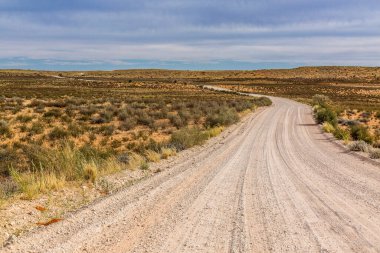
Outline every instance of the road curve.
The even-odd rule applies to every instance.
[[[210,142],[199,152],[186,151],[171,164],[169,169],[83,209],[61,222],[18,239],[16,243],[0,251],[7,252],[260,252],[380,252],[380,166],[352,155],[330,142],[315,124],[309,107],[286,99],[272,97],[273,105],[256,113]]]

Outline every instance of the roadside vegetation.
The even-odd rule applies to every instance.
[[[348,144],[348,148],[352,151],[363,152],[369,153],[369,157],[373,159],[380,159],[380,132],[378,128],[372,128],[366,124],[372,120],[377,121],[377,113],[373,112],[364,114],[368,120],[351,120],[343,117],[347,115],[346,111],[339,113],[335,109],[331,100],[326,95],[315,95],[313,98],[313,109],[317,123],[322,124],[322,127],[325,132],[332,133],[338,140],[343,140],[345,144]]]
[[[237,122],[241,116],[259,106],[270,105],[270,100],[265,98],[254,98],[221,93],[203,89],[199,86],[176,82],[164,82],[158,81],[151,83],[112,79],[105,81],[88,81],[68,79],[57,79],[40,74],[3,72],[0,76],[0,138],[0,199],[5,199],[20,193],[27,199],[31,199],[42,193],[47,193],[72,185],[79,185],[83,183],[97,183],[103,176],[123,170],[148,170],[150,162],[156,162],[174,155],[179,151],[198,145],[204,144],[206,140],[219,134],[225,127]]]

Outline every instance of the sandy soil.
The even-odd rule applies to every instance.
[[[0,250],[2,252],[380,252],[380,166],[353,155],[330,142],[315,124],[309,107],[286,99],[272,98],[274,105],[253,115],[208,143],[205,147],[187,151],[173,161],[166,170],[150,178],[116,193],[70,215],[63,221],[19,238],[12,244]]]

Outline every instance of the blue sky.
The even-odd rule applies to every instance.
[[[378,66],[380,62],[380,1],[373,0],[215,0],[90,0],[0,0],[0,68],[13,68],[61,70],[152,68],[187,69],[239,69],[284,68],[306,65],[355,65]]]

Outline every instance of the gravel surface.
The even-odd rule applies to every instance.
[[[63,221],[18,238],[0,251],[5,252],[289,252],[380,252],[380,166],[347,152],[330,142],[315,124],[309,107],[286,99],[272,98],[274,105],[248,117],[205,145],[182,153],[172,162],[163,161],[159,166],[171,167],[137,184],[116,193],[72,214]]]

